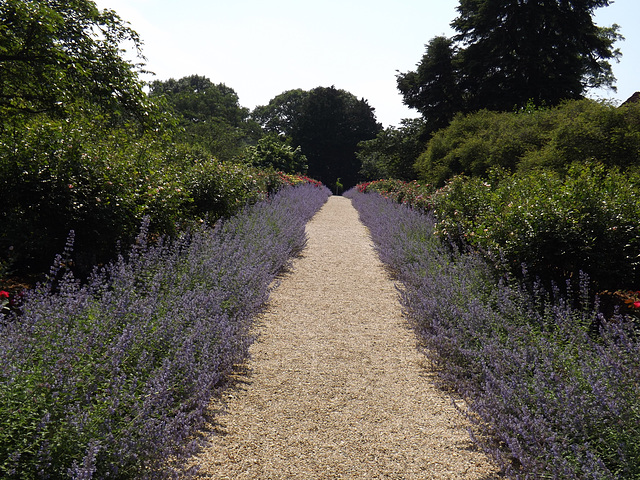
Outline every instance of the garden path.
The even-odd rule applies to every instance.
[[[216,409],[220,409],[209,447],[192,461],[200,465],[203,478],[228,479],[495,479],[497,470],[469,439],[466,420],[453,406],[451,398],[433,385],[433,376],[416,347],[416,339],[402,315],[397,292],[373,248],[367,229],[360,223],[357,213],[347,198],[333,195],[307,226],[308,245],[271,295],[267,309],[256,326],[259,338],[251,348],[251,357],[234,388],[227,390]]]

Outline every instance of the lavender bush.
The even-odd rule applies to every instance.
[[[251,339],[249,332],[250,322],[267,298],[274,277],[305,244],[304,224],[328,198],[329,189],[306,185],[287,188],[212,228],[202,228],[171,242],[145,243],[146,233],[144,226],[130,254],[95,272],[83,286],[65,268],[71,248],[57,258],[48,282],[27,295],[20,315],[4,319],[0,333],[0,477],[10,479],[170,478],[173,470],[167,459],[184,457],[198,448],[197,430],[205,425],[207,405],[233,367],[245,358]]]
[[[598,313],[596,305],[584,298],[579,303],[572,297],[580,297],[580,292],[545,291],[536,284],[526,288],[507,278],[496,278],[494,270],[476,254],[445,248],[433,234],[434,222],[432,217],[373,194],[347,193],[360,213],[361,219],[370,229],[381,258],[390,265],[403,285],[401,297],[404,308],[423,342],[425,352],[438,370],[442,381],[455,388],[465,399],[468,407],[467,414],[477,427],[472,433],[476,441],[495,458],[508,477],[519,479],[559,478],[566,479],[640,479],[640,342],[638,325],[634,318],[618,315],[606,320]],[[582,278],[583,290],[587,291],[588,279]]]

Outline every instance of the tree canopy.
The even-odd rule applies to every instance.
[[[305,101],[309,95],[309,92],[301,89],[295,89],[286,91],[272,99],[267,106],[257,106],[252,113],[252,117],[259,123],[260,123],[265,131],[284,135],[291,136],[296,122],[303,109]]]
[[[416,70],[398,75],[397,84],[406,105],[419,111],[425,120],[425,127],[432,131],[445,127],[457,112],[463,110],[463,104],[462,89],[459,81],[460,69],[458,53],[459,49],[455,44],[453,40],[443,36],[433,37],[426,48],[426,52]]]
[[[285,134],[291,138],[293,147],[300,147],[308,162],[308,175],[328,185],[335,185],[339,177],[345,189],[356,184],[359,178],[360,162],[356,155],[358,145],[361,141],[373,139],[382,128],[376,120],[374,110],[365,99],[359,99],[347,91],[333,87],[316,87],[310,91],[296,90],[287,91],[276,97],[266,106],[260,106],[255,109],[253,115],[267,130]]]
[[[612,46],[621,37],[617,32],[619,26],[601,27],[594,24],[592,16],[595,9],[611,4],[609,0],[461,0],[457,9],[459,15],[451,24],[458,33],[452,38],[436,37],[427,45],[426,52],[415,71],[398,74],[397,81],[405,104],[420,111],[433,130],[441,128],[443,122],[451,120],[456,112],[469,112],[484,108],[500,111],[508,111],[526,106],[530,101],[537,105],[553,106],[564,100],[582,98],[587,90],[594,87],[612,87],[615,80],[609,61],[619,58],[620,52]]]
[[[380,131],[374,139],[360,142],[357,156],[362,164],[360,172],[365,180],[391,179],[410,180],[414,179],[416,175],[413,166],[417,159],[424,150],[426,144],[421,139],[424,126],[423,119],[404,119],[399,128],[390,127]]]
[[[5,119],[26,114],[44,113],[61,115],[78,105],[97,107],[103,112],[117,118],[134,116],[143,119],[148,109],[143,84],[138,77],[142,63],[134,64],[123,57],[123,46],[128,45],[142,62],[141,42],[137,34],[114,11],[98,9],[92,0],[3,0],[0,4],[0,116]]]
[[[209,153],[222,160],[230,160],[242,153],[247,145],[255,144],[261,133],[259,125],[249,118],[249,109],[240,106],[238,96],[234,90],[222,83],[216,84],[204,76],[192,75],[177,80],[155,81],[151,83],[150,97],[155,100],[162,98],[177,117],[183,133],[177,139],[192,145],[198,145],[206,149]]]

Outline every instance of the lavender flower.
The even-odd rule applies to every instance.
[[[640,478],[640,340],[635,318],[619,316],[606,321],[583,292],[560,294],[558,287],[548,293],[534,282],[527,286],[508,278],[498,278],[492,267],[475,253],[458,251],[434,237],[432,217],[372,194],[347,192],[370,231],[382,260],[387,262],[401,283],[401,302],[423,344],[425,353],[437,369],[442,382],[455,388],[466,400],[468,417],[476,424],[471,436],[497,461],[509,478],[618,479]],[[588,292],[588,282],[583,277],[581,284],[584,292]]]
[[[57,258],[48,283],[27,294],[21,315],[0,328],[0,478],[169,478],[173,469],[165,460],[191,454],[199,445],[190,439],[206,423],[206,407],[233,368],[245,358],[252,339],[249,333],[251,322],[268,297],[270,286],[276,275],[305,244],[304,225],[331,194],[328,189],[305,185],[286,189],[211,228],[205,228],[148,246],[144,226],[130,254],[95,272],[84,286],[63,268],[71,251]]]

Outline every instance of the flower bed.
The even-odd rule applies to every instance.
[[[505,278],[496,278],[495,272],[477,253],[453,252],[434,235],[435,222],[432,216],[376,195],[351,191],[344,195],[351,198],[363,221],[369,228],[382,260],[390,265],[403,285],[402,303],[442,381],[457,390],[466,401],[468,417],[477,425],[473,438],[494,458],[510,478],[529,479],[547,478],[588,479],[640,479],[640,341],[637,324],[632,317],[617,315],[606,321],[585,298],[578,309],[557,291],[547,292],[537,286],[528,291]]]
[[[60,255],[46,283],[27,295],[19,312],[4,317],[0,332],[0,478],[169,478],[172,471],[165,461],[191,453],[198,445],[194,433],[205,425],[207,405],[233,367],[245,358],[251,339],[248,327],[268,296],[270,282],[305,243],[304,225],[331,194],[328,189],[307,184],[285,189],[212,228],[202,228],[176,240],[146,245],[144,228],[130,254],[96,272],[83,286],[63,267],[70,260]]]

